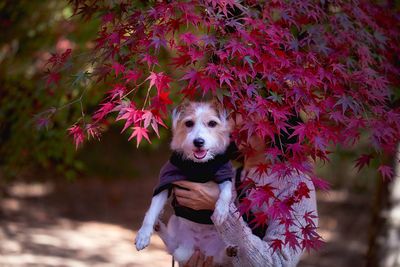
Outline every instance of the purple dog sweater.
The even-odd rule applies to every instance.
[[[183,158],[181,154],[174,152],[167,163],[162,168],[159,176],[160,180],[159,183],[154,190],[153,196],[156,195],[164,190],[168,189],[170,194],[173,186],[173,182],[185,180],[194,182],[203,183],[210,181],[213,181],[217,183],[221,183],[227,181],[231,181],[233,177],[233,168],[229,157],[228,152],[215,156],[214,158],[206,162],[195,162],[191,160]],[[195,210],[179,205],[174,196],[173,198],[172,205],[176,215],[201,224],[213,224],[211,220],[212,210]]]

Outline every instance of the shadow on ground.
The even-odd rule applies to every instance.
[[[164,246],[159,238],[154,236],[150,247],[139,253],[134,249],[133,240],[150,200],[151,193],[156,177],[147,177],[142,179],[130,180],[119,179],[110,181],[98,179],[80,179],[74,182],[60,181],[56,183],[35,183],[17,182],[8,188],[7,195],[1,202],[0,251],[0,266],[164,266],[170,266],[171,259],[164,250]],[[328,194],[319,194],[320,232],[327,243],[319,252],[306,255],[299,266],[316,266],[320,267],[337,266],[364,266],[363,257],[367,248],[366,244],[368,221],[368,198],[361,196],[350,195],[340,191],[333,191]]]
[[[89,144],[83,151],[82,155],[88,165],[93,167],[88,169],[88,177],[82,177],[70,182],[52,177],[51,181],[38,182],[16,181],[6,189],[6,194],[0,203],[0,267],[39,266],[108,266],[112,267],[127,266],[147,266],[152,267],[171,266],[171,258],[165,251],[161,240],[154,234],[150,247],[141,252],[135,250],[133,242],[135,234],[142,221],[145,212],[149,205],[153,187],[156,183],[159,170],[169,155],[168,147],[159,147],[151,152],[142,151],[138,153],[129,142],[120,137],[118,133],[110,133],[105,136],[101,146]],[[367,248],[367,238],[369,219],[369,196],[365,193],[361,195],[350,194],[345,191],[332,191],[328,194],[324,193],[318,195],[318,207],[320,218],[320,233],[327,243],[320,251],[305,255],[299,267],[349,267],[365,265],[364,258]]]

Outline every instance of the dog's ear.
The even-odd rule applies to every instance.
[[[172,114],[172,125],[173,129],[175,129],[177,125],[177,123],[181,117],[185,109],[190,105],[190,101],[189,101],[185,99],[182,103],[175,108],[173,109]]]
[[[218,116],[223,123],[227,122],[228,118],[228,114],[226,110],[220,102],[216,100],[213,100],[211,103],[211,107],[213,107],[216,111]]]
[[[175,108],[174,108],[172,112],[172,128],[175,129],[181,113],[179,107],[179,106]]]

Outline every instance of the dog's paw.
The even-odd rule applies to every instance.
[[[142,227],[138,232],[136,237],[135,240],[136,249],[139,251],[145,248],[149,245],[150,241],[150,238],[152,234],[151,228],[146,228]]]
[[[224,222],[227,217],[229,212],[229,208],[227,204],[225,202],[221,202],[217,201],[213,215],[213,220],[216,225],[220,225]]]

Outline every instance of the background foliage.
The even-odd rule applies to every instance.
[[[81,168],[81,164],[74,160],[74,149],[65,138],[67,127],[77,147],[87,138],[97,138],[113,121],[108,114],[116,113],[116,121],[123,121],[123,127],[138,144],[144,139],[150,140],[150,131],[158,135],[173,101],[183,96],[192,99],[211,94],[231,110],[249,119],[234,132],[234,140],[248,148],[242,151],[247,156],[252,155],[252,148],[247,143],[249,136],[256,135],[264,139],[271,146],[266,152],[266,164],[259,166],[260,173],[271,169],[283,178],[293,168],[309,173],[317,187],[326,187],[325,183],[316,177],[309,159],[327,161],[331,148],[339,144],[349,147],[364,138],[370,144],[355,163],[360,168],[374,163],[383,177],[390,178],[392,170],[384,155],[392,154],[399,139],[400,123],[398,100],[399,49],[398,8],[397,2],[287,1],[85,1],[73,0],[68,7],[63,3],[43,2],[39,5],[27,4],[15,5],[10,1],[3,2],[1,23],[6,29],[1,38],[2,49],[1,80],[4,88],[1,93],[1,163],[8,176],[14,176],[21,166],[55,166],[60,173],[73,177],[72,170]],[[307,189],[298,189],[283,203],[277,201],[268,216],[289,217],[290,204],[307,196]],[[302,249],[316,247],[318,237],[313,230],[306,233],[299,237]],[[250,182],[252,189],[250,202],[271,193],[269,188],[259,188]],[[297,142],[283,148],[279,137],[283,132],[296,138]],[[292,124],[287,123],[292,116],[302,117],[305,122]],[[282,240],[274,240],[272,245],[278,249],[282,244]],[[299,243],[292,242],[290,246],[295,250]],[[50,128],[39,132],[33,128]],[[265,223],[261,215],[257,223]],[[71,18],[72,14],[81,16]]]
[[[56,170],[61,174],[72,177],[73,171],[80,168],[79,162],[75,161],[75,151],[66,134],[66,130],[81,109],[74,105],[56,112],[55,107],[60,107],[68,103],[81,93],[81,84],[70,84],[80,77],[73,75],[81,68],[80,64],[64,66],[71,75],[66,78],[69,83],[59,82],[57,88],[49,87],[44,77],[49,66],[46,61],[51,57],[51,53],[58,53],[73,48],[77,55],[75,60],[79,62],[79,53],[86,53],[88,41],[94,38],[98,22],[95,18],[83,24],[79,20],[71,19],[72,8],[62,1],[1,1],[0,6],[1,17],[0,21],[2,32],[0,39],[0,82],[1,86],[0,97],[0,165],[3,171],[3,175],[8,178],[16,177],[22,171],[26,174],[31,172],[38,167]],[[89,106],[97,101],[95,97],[86,97],[83,104]],[[46,114],[37,115],[50,107],[54,107]]]

